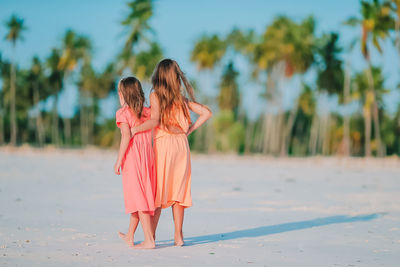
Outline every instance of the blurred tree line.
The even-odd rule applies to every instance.
[[[193,80],[199,101],[214,107],[213,120],[188,137],[192,149],[199,152],[260,153],[279,156],[331,155],[335,154],[359,156],[369,156],[400,155],[400,102],[395,114],[389,114],[385,108],[383,96],[395,88],[385,88],[385,79],[380,66],[374,65],[370,55],[373,49],[382,54],[382,42],[391,41],[398,52],[400,65],[400,0],[361,0],[360,13],[342,23],[358,29],[359,37],[346,47],[341,47],[338,32],[316,33],[316,21],[311,15],[298,22],[286,16],[278,16],[259,34],[254,31],[235,28],[227,35],[210,34],[200,36],[193,45],[190,57],[200,71],[212,77],[221,70],[216,98],[202,92]],[[153,15],[154,4],[152,0],[128,1],[128,12],[121,25],[125,31],[125,42],[118,56],[101,70],[97,70],[92,66],[93,44],[89,38],[70,29],[65,32],[59,46],[52,49],[46,58],[33,57],[29,68],[21,69],[15,61],[18,45],[27,30],[24,20],[15,15],[11,16],[6,23],[8,31],[5,37],[12,47],[13,53],[9,60],[0,55],[0,144],[17,145],[27,143],[40,147],[51,144],[60,147],[83,147],[89,145],[108,147],[117,146],[119,136],[114,120],[101,117],[100,101],[116,95],[116,85],[120,76],[130,72],[147,83],[157,63],[163,56],[162,48],[155,40],[154,32],[149,22]],[[264,87],[262,97],[266,104],[263,114],[254,120],[249,118],[242,101],[244,94],[254,94],[249,85],[243,86],[239,80],[245,75],[238,70],[238,58],[243,59],[251,71],[245,79]],[[79,94],[79,101],[77,110],[72,117],[60,116],[58,104],[63,100],[59,96],[67,86],[77,86]],[[359,72],[353,70],[347,56],[355,49],[359,49],[365,61],[365,69]],[[288,110],[284,105],[284,96],[295,85],[301,91]],[[343,108],[344,112],[326,109],[322,113],[327,98],[337,99],[337,109]],[[316,73],[314,82],[305,82],[305,75],[311,71]],[[354,112],[349,112],[349,107],[360,107]]]

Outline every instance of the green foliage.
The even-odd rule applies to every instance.
[[[369,99],[368,88],[368,82],[366,74],[365,75],[366,70],[363,72],[359,72],[354,75],[353,82],[355,86],[353,94],[353,98],[358,100],[362,103],[366,103],[368,101],[372,101]],[[383,95],[389,92],[389,90],[385,88],[384,83],[384,77],[382,73],[382,69],[378,67],[372,67],[372,72],[373,78],[376,97],[377,102],[380,107],[383,107]]]
[[[9,31],[5,37],[5,39],[11,42],[13,42],[12,43],[14,47],[17,41],[18,40],[23,40],[22,33],[23,31],[27,29],[24,22],[24,19],[20,18],[14,14],[10,17],[10,18],[6,23],[6,25],[9,30]]]
[[[275,19],[271,25],[267,26],[266,30],[263,35],[260,43],[256,44],[252,58],[253,61],[256,68],[255,71],[272,69],[271,68],[279,62],[284,62],[286,66],[285,71],[285,75],[289,77],[296,73],[304,73],[311,65],[314,61],[314,55],[313,51],[315,39],[314,38],[315,20],[311,16],[305,19],[300,24],[296,23],[286,16],[280,16]]]
[[[61,53],[59,49],[53,48],[49,56],[46,61],[46,63],[48,70],[49,74],[47,78],[52,94],[58,94],[61,89],[63,86],[64,71],[59,69],[58,67],[60,63],[61,57]]]
[[[381,2],[380,0],[361,0],[361,17],[352,17],[345,21],[345,24],[354,27],[359,27],[362,29],[362,33],[360,41],[362,54],[363,54],[365,58],[369,59],[369,42],[372,42],[373,45],[381,54],[382,52],[380,41],[386,39],[389,35],[390,30],[394,29],[394,20],[390,11],[391,11],[390,3],[386,1]]]
[[[314,114],[315,113],[316,103],[314,93],[311,87],[307,85],[303,85],[303,89],[300,95],[298,100],[300,109],[305,115],[310,116]]]
[[[150,20],[153,14],[153,0],[137,0],[128,2],[129,12],[125,19],[121,23],[124,27],[127,36],[125,42],[124,46],[121,52],[118,57],[121,61],[121,65],[119,69],[120,73],[125,68],[130,66],[131,68],[135,65],[136,55],[139,51],[139,44],[142,43],[152,44],[151,35],[153,35],[153,31],[149,23]]]
[[[131,1],[127,3],[130,12],[127,16],[121,23],[122,25],[126,27],[129,31],[128,37],[125,43],[124,51],[131,51],[134,46],[142,39],[148,40],[147,39],[146,33],[152,30],[149,24],[149,21],[153,14],[153,7],[152,0],[134,0],[136,1]]]
[[[219,63],[225,54],[226,50],[226,42],[219,37],[219,36],[215,34],[211,36],[204,35],[199,38],[195,43],[194,47],[191,53],[191,61],[196,63],[199,70],[206,69],[214,69],[215,65]]]
[[[214,126],[216,137],[215,135],[216,149],[222,151],[239,152],[239,149],[244,145],[245,131],[244,126],[239,122],[234,120],[234,113],[231,111],[221,111],[216,117],[214,121]]]
[[[242,31],[237,28],[234,28],[228,35],[226,39],[227,45],[233,47],[233,49],[237,52],[242,53],[247,56],[252,55],[250,54],[254,51],[257,40],[257,36],[254,30]]]
[[[59,60],[58,68],[66,72],[74,70],[80,60],[84,60],[84,64],[89,64],[91,57],[92,45],[90,40],[85,36],[79,35],[72,30],[68,29],[65,34],[62,41],[62,52],[61,56]]]
[[[213,34],[200,35],[193,45],[190,57],[200,71],[206,70],[221,74],[218,94],[211,96],[202,94],[201,88],[193,84],[202,103],[218,108],[212,121],[187,137],[192,150],[205,153],[217,151],[236,153],[280,153],[287,151],[290,155],[303,156],[310,154],[310,140],[316,136],[326,155],[338,153],[344,140],[345,132],[349,132],[351,144],[351,155],[360,156],[367,154],[364,145],[371,134],[365,132],[365,113],[372,114],[375,98],[379,107],[378,114],[382,142],[388,154],[400,154],[400,104],[396,114],[388,114],[383,102],[383,95],[389,91],[381,68],[373,65],[370,56],[370,46],[382,52],[382,41],[391,36],[400,17],[399,0],[360,0],[360,15],[348,19],[345,23],[360,30],[359,43],[367,64],[366,72],[357,72],[351,77],[350,98],[360,102],[360,111],[349,118],[333,113],[321,116],[317,112],[317,92],[325,92],[332,96],[338,96],[339,104],[343,104],[344,92],[343,49],[339,43],[339,34],[334,32],[318,34],[315,30],[316,20],[311,16],[301,20],[295,20],[287,16],[278,16],[258,35],[253,29],[243,30],[234,27],[227,35]],[[127,2],[127,12],[121,24],[125,31],[125,42],[117,57],[102,69],[95,69],[92,64],[93,45],[89,38],[72,30],[67,30],[63,36],[59,47],[53,48],[45,59],[34,57],[29,67],[20,69],[15,62],[9,62],[0,56],[0,100],[0,144],[11,141],[12,121],[16,121],[18,128],[18,142],[40,143],[37,137],[39,123],[37,113],[31,111],[41,102],[58,98],[65,82],[72,72],[80,93],[79,109],[72,118],[60,118],[55,100],[52,111],[42,110],[39,114],[43,122],[43,141],[47,144],[78,146],[88,143],[103,147],[117,147],[120,136],[113,119],[100,118],[99,100],[112,96],[116,89],[117,76],[128,70],[143,81],[148,81],[156,65],[163,57],[162,45],[157,42],[150,23],[154,12],[154,0],[138,0]],[[276,105],[279,114],[260,115],[255,121],[251,121],[242,110],[240,89],[245,87],[238,80],[255,79],[267,86],[268,104]],[[291,110],[287,111],[280,105],[282,94],[279,83],[284,78],[290,78],[296,75],[301,76],[311,68],[316,74],[315,80],[305,85]],[[8,30],[5,38],[15,47],[26,29],[24,20],[13,14],[5,25]],[[235,67],[242,66],[241,58],[246,58],[253,77],[243,77]],[[13,94],[11,88],[15,89],[15,120],[11,114]],[[277,149],[265,149],[265,144],[278,142]],[[377,147],[376,137],[371,143],[371,147]],[[376,135],[374,124],[370,132]],[[315,130],[325,132],[312,135]],[[400,48],[400,40],[394,44]],[[251,93],[246,84],[246,93]],[[88,142],[83,142],[85,134]],[[11,75],[14,68],[16,76]],[[74,133],[71,137],[68,131]]]
[[[115,138],[115,136],[121,136],[118,134],[116,134],[116,128],[115,121],[114,119],[110,119],[101,124],[98,130],[98,134],[96,136],[95,144],[101,147],[111,147],[116,143]]]
[[[157,64],[163,57],[163,53],[161,48],[158,43],[154,42],[152,42],[149,49],[144,51],[139,52],[136,56],[135,64],[132,67],[132,72],[141,80],[149,80]]]
[[[317,41],[316,50],[318,58],[318,66],[317,83],[319,90],[328,92],[330,94],[336,94],[342,97],[343,93],[344,79],[344,74],[342,66],[342,61],[340,58],[340,53],[342,52],[342,48],[338,44],[339,37],[337,33],[332,33],[328,34],[325,34]]]
[[[239,73],[235,70],[232,61],[226,67],[223,74],[221,78],[220,87],[220,91],[218,97],[218,102],[220,110],[224,110],[233,111],[236,119],[239,105],[239,95],[237,79]]]

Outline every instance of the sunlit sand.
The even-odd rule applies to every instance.
[[[121,178],[112,173],[116,152],[93,149],[83,150],[37,150],[24,148],[15,150],[3,148],[0,153],[0,265],[79,266],[95,265],[136,266],[229,266],[234,265],[273,266],[397,266],[400,259],[400,160],[396,158],[376,159],[351,158],[270,158],[258,156],[246,156],[192,155],[193,174],[192,185],[193,205],[185,215],[183,248],[174,246],[174,231],[171,209],[163,210],[157,233],[156,250],[141,250],[130,247],[117,235],[118,231],[126,233],[130,217],[124,213]],[[135,240],[135,245],[144,240],[139,226]]]

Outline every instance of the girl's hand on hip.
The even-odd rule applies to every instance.
[[[186,134],[186,136],[189,136],[193,131],[194,130],[190,127]]]

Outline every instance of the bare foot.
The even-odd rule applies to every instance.
[[[155,247],[155,242],[153,241],[144,241],[144,242],[137,244],[139,245],[134,245],[133,248],[138,249],[154,249]]]
[[[184,245],[183,236],[182,234],[175,234],[175,236],[174,241],[175,239],[174,245],[177,246],[182,246]]]
[[[121,232],[118,232],[119,237],[127,243],[129,247],[133,247],[134,245],[134,240],[129,238],[127,235]]]

